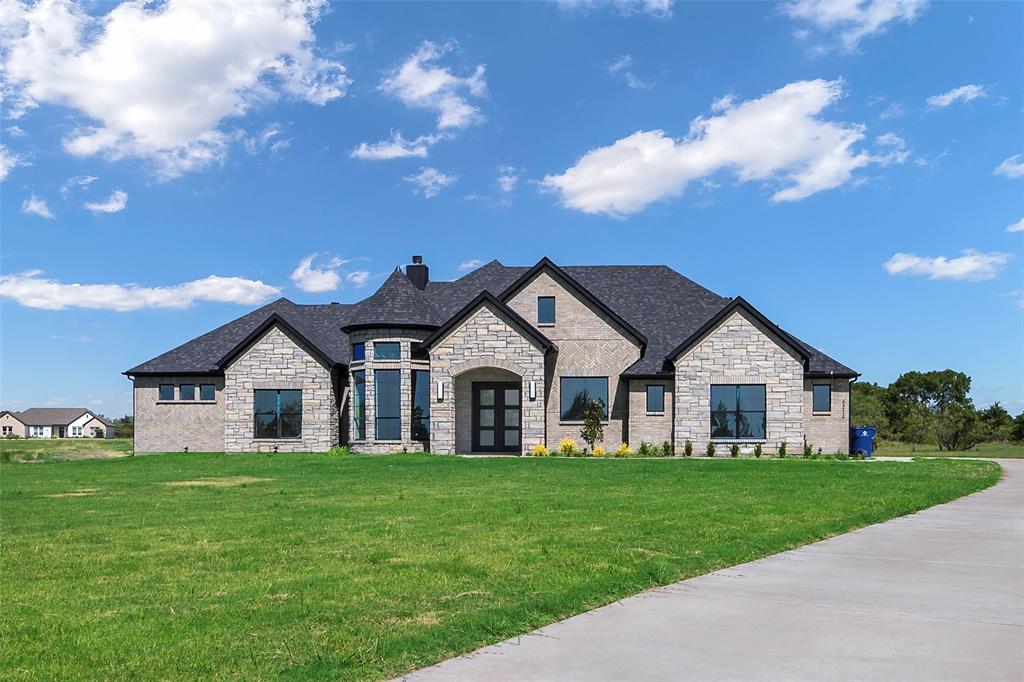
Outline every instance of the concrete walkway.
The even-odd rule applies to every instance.
[[[988,490],[914,514],[771,557],[656,589],[409,675],[408,680],[741,680],[1024,680],[1024,460],[1002,460],[1004,480]]]

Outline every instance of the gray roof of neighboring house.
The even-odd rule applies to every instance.
[[[438,328],[486,290],[498,299],[532,267],[508,267],[494,260],[454,281],[429,282],[422,292],[397,268],[374,294],[357,304],[300,305],[282,298],[125,372],[129,374],[219,373],[218,363],[273,314],[279,315],[338,365],[350,362],[350,347],[345,330],[381,326]],[[640,266],[566,266],[559,269],[615,315],[645,337],[647,343],[643,357],[625,371],[626,375],[640,376],[672,373],[666,357],[725,307],[733,303],[733,299],[721,297],[664,265]],[[856,372],[796,338],[807,352],[809,373],[856,376]]]
[[[111,422],[94,411],[86,408],[30,408],[12,415],[27,426],[67,425],[76,420],[84,414],[89,413],[108,426],[114,426]]]

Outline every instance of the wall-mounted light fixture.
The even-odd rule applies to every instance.
[[[529,392],[528,392],[530,401],[536,400],[536,381],[532,379],[529,383]]]
[[[436,385],[436,398],[438,402],[443,401],[445,392],[445,385],[443,381],[438,381]]]

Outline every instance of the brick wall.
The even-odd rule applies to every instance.
[[[628,405],[629,417],[628,441],[631,448],[637,449],[642,442],[660,446],[665,441],[673,442],[673,382],[669,380],[630,380]],[[660,413],[647,413],[647,385],[660,385],[665,387],[664,400],[664,411]]]
[[[804,379],[804,414],[807,442],[816,452],[819,447],[823,453],[848,452],[849,447],[850,409],[850,380],[845,378]],[[814,384],[831,384],[831,412],[813,412],[813,388]]]
[[[225,450],[225,401],[223,377],[197,376],[139,376],[134,379],[134,450],[141,453],[156,452],[182,452],[186,447],[193,452],[220,452]],[[199,385],[212,383],[215,387],[215,402],[196,401],[184,402],[179,400],[179,384],[196,384],[196,397],[199,398]],[[175,388],[175,401],[159,401],[159,384],[173,384]]]

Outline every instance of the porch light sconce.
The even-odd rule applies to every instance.
[[[529,389],[528,393],[530,401],[536,400],[536,381],[531,380],[529,383]]]
[[[445,389],[444,388],[444,381],[438,381],[436,385],[436,396],[438,403],[444,400]]]

